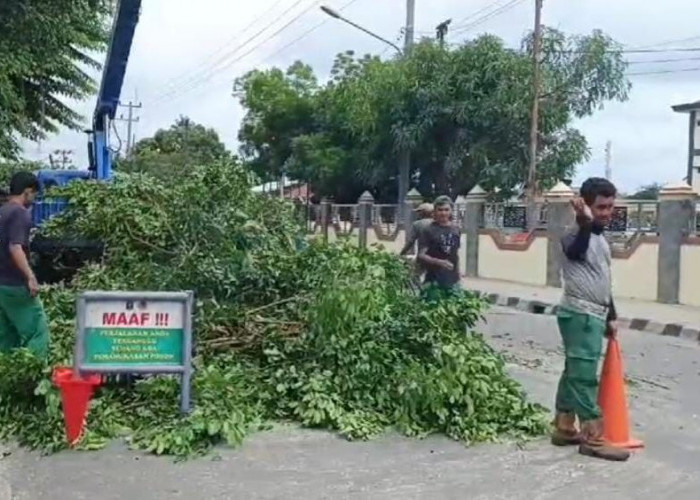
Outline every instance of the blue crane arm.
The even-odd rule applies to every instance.
[[[93,117],[93,140],[90,146],[91,152],[91,166],[98,180],[110,180],[112,173],[112,158],[108,140],[109,121],[114,119],[118,105],[133,39],[140,12],[141,0],[118,0],[117,6],[112,28],[111,37],[103,70],[97,101]]]

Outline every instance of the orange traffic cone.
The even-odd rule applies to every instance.
[[[616,339],[609,339],[601,377],[598,399],[603,415],[604,433],[604,439],[609,446],[624,448],[640,448],[644,446],[643,442],[630,437],[630,428],[622,361],[619,345]]]
[[[64,367],[55,367],[53,373],[53,384],[60,388],[63,410],[66,435],[68,442],[71,447],[76,445],[79,441],[82,435],[87,418],[89,402],[95,387],[100,386],[101,378],[99,375],[91,375],[84,378],[73,372],[72,368]]]

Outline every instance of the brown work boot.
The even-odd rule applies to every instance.
[[[579,447],[579,453],[586,456],[613,461],[626,461],[630,456],[630,452],[622,448],[618,448],[607,445],[603,438],[603,424],[601,419],[590,421],[582,423],[582,435],[583,441]]]
[[[552,444],[556,446],[563,446],[578,445],[582,442],[582,438],[575,425],[575,415],[573,414],[557,412],[554,423],[555,428],[552,434],[551,439]]]

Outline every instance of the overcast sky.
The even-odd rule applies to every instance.
[[[137,139],[152,135],[158,128],[167,127],[181,114],[217,130],[228,147],[236,149],[236,134],[244,112],[231,95],[231,80],[252,69],[276,65],[284,67],[299,59],[312,65],[321,79],[327,75],[335,55],[350,48],[359,53],[385,53],[386,46],[363,33],[324,15],[317,7],[321,2],[338,9],[349,3],[343,14],[358,23],[398,43],[405,20],[405,0],[253,0],[143,0],[142,14],[137,29],[122,93],[122,101],[137,100],[143,103],[135,129]],[[633,88],[628,102],[607,104],[606,109],[577,124],[587,137],[593,153],[590,163],[579,166],[577,180],[590,175],[604,175],[605,142],[612,141],[613,179],[626,191],[654,182],[677,182],[686,175],[687,141],[687,116],[673,113],[670,105],[700,100],[700,57],[700,52],[668,52],[648,54],[630,54],[630,73],[686,69],[699,70],[631,77]],[[696,0],[666,0],[662,2],[641,2],[637,0],[544,0],[543,23],[570,33],[586,33],[599,28],[630,48],[650,47],[661,49],[700,47],[700,3]],[[535,0],[416,0],[416,29],[419,36],[432,36],[436,24],[451,17],[453,26],[473,25],[472,29],[448,39],[453,42],[485,32],[497,34],[514,47],[533,24]],[[86,162],[86,140],[84,134],[64,131],[41,144],[25,143],[25,154],[32,159],[45,159],[54,148],[74,150],[77,164],[83,169]],[[94,106],[94,98],[75,106],[88,118]],[[117,122],[119,133],[126,142],[126,122]],[[505,9],[497,15],[486,16],[502,5]],[[301,39],[303,34],[323,21],[322,25]],[[677,62],[657,62],[670,59],[685,59]],[[241,45],[265,28],[259,36]]]

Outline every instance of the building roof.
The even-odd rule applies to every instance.
[[[695,101],[695,102],[683,104],[672,106],[673,111],[676,112],[682,113],[700,110],[700,101]]]

